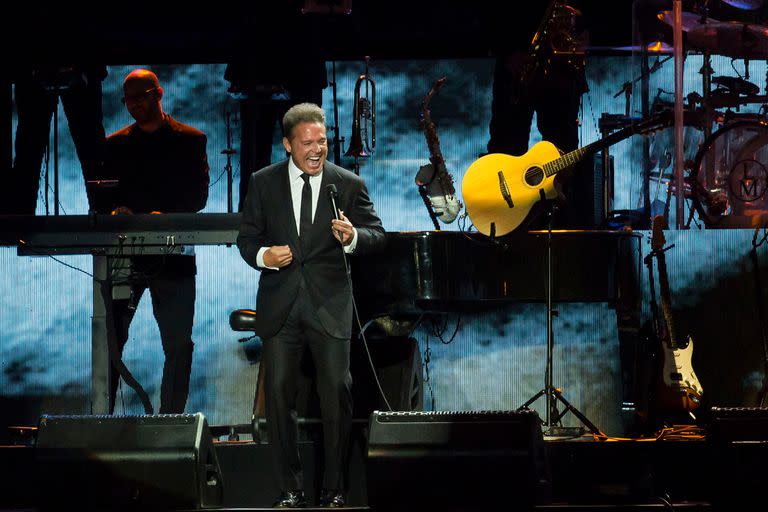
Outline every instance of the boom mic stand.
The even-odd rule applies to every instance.
[[[524,403],[518,410],[529,409],[529,406],[542,396],[546,396],[546,412],[543,424],[546,435],[560,435],[570,433],[570,429],[561,426],[561,418],[570,411],[596,436],[603,438],[608,437],[582,413],[563,397],[561,390],[553,386],[553,355],[554,343],[553,318],[558,313],[553,309],[552,294],[552,225],[556,204],[552,201],[545,200],[543,191],[540,191],[542,198],[542,203],[546,205],[548,220],[546,240],[546,280],[547,345],[545,377],[544,387]],[[558,400],[564,405],[565,409],[561,413],[557,407]]]
[[[332,141],[333,141],[333,157],[335,165],[341,165],[341,147],[344,142],[344,137],[340,137],[339,122],[339,118],[337,94],[336,60],[332,61],[332,79],[330,83],[332,87],[333,112],[334,116],[334,125],[333,129],[334,133]]]
[[[226,148],[220,152],[226,156],[226,163],[225,168],[227,175],[227,213],[233,213],[233,179],[232,156],[238,152],[232,148],[231,112],[226,112],[225,115],[226,141]]]

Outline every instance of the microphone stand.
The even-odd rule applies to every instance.
[[[438,223],[437,215],[435,213],[428,195],[427,189],[427,185],[418,185],[418,189],[429,215],[433,223],[434,228],[436,231],[440,231],[440,227]]]
[[[625,116],[629,118],[631,111],[630,104],[633,91],[633,82],[627,82],[623,83],[622,89],[613,96],[614,99],[623,94],[624,94],[625,98]]]
[[[231,118],[231,112],[226,112],[225,117],[226,139],[226,148],[220,152],[226,156],[226,164],[225,168],[227,175],[227,213],[233,213],[233,181],[232,156],[237,153],[232,147],[232,134],[230,117]]]
[[[674,48],[673,52],[674,62],[675,101],[674,106],[674,150],[673,175],[676,188],[676,211],[675,219],[677,229],[685,229],[684,220],[685,215],[684,178],[683,125],[684,121],[683,104],[683,82],[684,60],[682,20],[682,0],[673,0],[674,26]]]
[[[553,309],[552,292],[552,228],[553,218],[556,207],[555,201],[545,201],[544,192],[540,191],[542,198],[542,202],[546,205],[548,218],[546,242],[546,282],[547,344],[545,378],[544,388],[539,391],[518,408],[518,410],[527,410],[532,403],[542,396],[546,396],[546,412],[543,424],[546,428],[544,433],[549,436],[568,434],[573,430],[561,426],[561,418],[569,411],[573,413],[595,436],[602,438],[608,437],[582,413],[563,397],[561,390],[553,386],[553,358],[554,344],[553,317],[557,315],[557,311]],[[565,408],[562,412],[558,412],[557,401],[561,401]],[[579,427],[579,433],[583,431]]]
[[[335,59],[332,63],[332,79],[330,83],[332,90],[334,121],[334,125],[333,129],[334,133],[333,140],[333,158],[336,165],[341,165],[341,146],[345,139],[339,135],[339,115],[338,111],[337,88],[336,68]]]

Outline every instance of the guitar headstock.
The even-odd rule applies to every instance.
[[[666,240],[663,232],[668,226],[666,217],[662,215],[656,215],[653,220],[652,224],[651,245],[652,252],[663,250]]]

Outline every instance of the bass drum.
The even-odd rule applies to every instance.
[[[694,205],[700,217],[708,228],[728,227],[739,228],[752,228],[754,217],[768,212],[768,195],[765,191],[768,187],[768,125],[764,120],[750,119],[742,119],[723,126],[706,139],[697,154],[691,172],[692,195]]]

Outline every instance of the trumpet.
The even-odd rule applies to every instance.
[[[370,157],[376,146],[375,107],[376,98],[375,83],[368,71],[368,58],[366,58],[366,68],[365,73],[359,75],[355,86],[354,97],[354,107],[352,129],[349,146],[344,155],[348,157],[363,158]],[[363,83],[365,87],[365,95],[361,97],[361,90]]]

